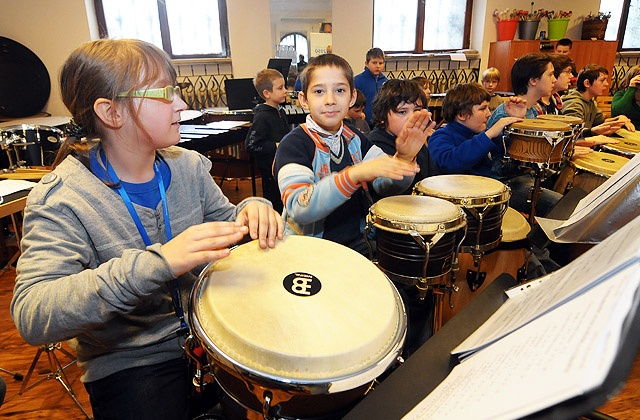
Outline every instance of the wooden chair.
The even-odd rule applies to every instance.
[[[612,96],[600,96],[596,98],[596,102],[598,107],[602,112],[603,113],[605,118],[610,118],[611,114]]]

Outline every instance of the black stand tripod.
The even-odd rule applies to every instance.
[[[82,410],[87,419],[92,419],[90,415],[78,400],[64,372],[64,370],[76,362],[76,358],[68,351],[61,346],[61,343],[53,343],[40,346],[30,367],[20,390],[19,395],[41,383],[45,380],[53,378],[58,381],[65,390],[70,396],[78,407]],[[39,359],[43,352],[47,355],[51,372],[41,379],[30,385],[28,385],[30,379],[37,364]],[[67,365],[62,366],[55,352],[57,349],[72,360]]]
[[[22,381],[24,377],[23,376],[23,375],[17,372],[11,371],[0,367],[0,371],[13,376],[13,380],[14,379],[18,381]]]

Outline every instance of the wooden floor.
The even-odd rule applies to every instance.
[[[33,385],[37,380],[45,380],[28,390],[22,395],[18,395],[23,382],[13,379],[12,374],[0,371],[0,375],[7,384],[7,393],[4,404],[0,408],[0,418],[10,418],[23,420],[44,419],[58,420],[79,419],[86,418],[59,382],[54,379],[45,379],[50,371],[47,356],[43,353],[28,384]],[[0,353],[0,367],[26,376],[38,348],[26,344],[18,334],[11,319],[9,309],[15,277],[15,271],[10,269],[0,279]],[[621,391],[602,407],[598,411],[622,420],[640,419],[640,357],[636,357],[629,378]],[[80,370],[73,364],[65,370],[70,385],[74,390],[78,400],[90,413],[90,406],[88,396],[80,381]],[[235,180],[223,183],[223,189],[232,202],[236,203],[241,199],[251,194],[251,184],[247,181],[240,181],[237,191]],[[61,351],[54,350],[61,362],[65,364],[70,361]]]

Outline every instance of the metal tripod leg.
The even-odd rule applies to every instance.
[[[29,369],[24,381],[18,394],[20,395],[44,381],[52,378],[58,381],[73,400],[76,405],[80,408],[87,418],[91,420],[92,418],[82,405],[77,399],[75,394],[69,383],[64,370],[76,362],[75,356],[62,347],[60,343],[52,343],[40,346]],[[43,378],[37,381],[29,386],[28,383],[43,352],[47,354],[51,373],[48,374]],[[58,350],[68,357],[71,361],[63,367],[54,351]]]

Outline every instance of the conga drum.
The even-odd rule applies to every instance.
[[[394,281],[405,284],[418,285],[426,282],[428,286],[443,284],[446,276],[451,270],[455,255],[456,248],[459,244],[457,233],[466,227],[467,223],[464,212],[456,205],[445,200],[433,197],[401,195],[383,198],[371,206],[367,219],[367,231],[375,230],[378,266],[384,272]]]
[[[488,251],[498,246],[499,242],[503,215],[507,207],[511,192],[508,186],[497,180],[491,178],[473,175],[441,175],[425,178],[415,185],[413,194],[434,197],[446,200],[459,206],[464,210],[467,216],[467,229],[466,236],[461,245],[461,252],[479,253]]]
[[[601,150],[610,153],[616,154],[630,159],[640,152],[640,131],[632,132],[625,129],[621,129],[616,132],[619,137],[620,142],[615,144],[604,144],[600,146]]]
[[[395,363],[401,352],[406,332],[406,317],[402,301],[392,282],[367,258],[344,246],[318,238],[299,236],[288,236],[272,249],[260,249],[257,240],[233,248],[228,257],[211,263],[202,271],[191,292],[189,315],[193,334],[209,357],[216,380],[225,392],[246,409],[269,418],[313,418],[327,416],[340,417],[363,395],[375,379]]]
[[[522,163],[545,164],[551,167],[559,166],[562,161],[565,148],[568,142],[570,142],[573,134],[571,127],[563,122],[536,118],[534,119],[526,119],[521,122],[511,124],[506,130],[509,135],[509,140],[506,152],[509,157]]]
[[[567,124],[571,127],[571,137],[570,141],[566,142],[564,156],[570,158],[573,152],[573,149],[576,141],[580,135],[584,127],[584,121],[580,117],[568,115],[548,114],[540,114],[537,118],[545,120],[558,121]]]
[[[474,285],[478,269],[472,255],[465,253],[459,254],[459,269],[455,275],[457,290],[450,294],[448,298],[443,299],[441,311],[443,325],[470,303],[472,299],[503,273],[508,273],[516,279],[521,278],[525,268],[527,249],[529,248],[527,236],[531,229],[529,224],[524,216],[515,209],[508,207],[502,220],[502,239],[500,245],[483,256],[481,261],[480,272],[482,277],[482,284],[475,292],[467,280],[470,275],[474,280]]]
[[[573,158],[565,168],[561,172],[554,186],[554,190],[563,194],[574,186],[578,186],[587,192],[593,191],[626,164],[630,159],[625,157],[608,153],[596,151],[584,156]]]

